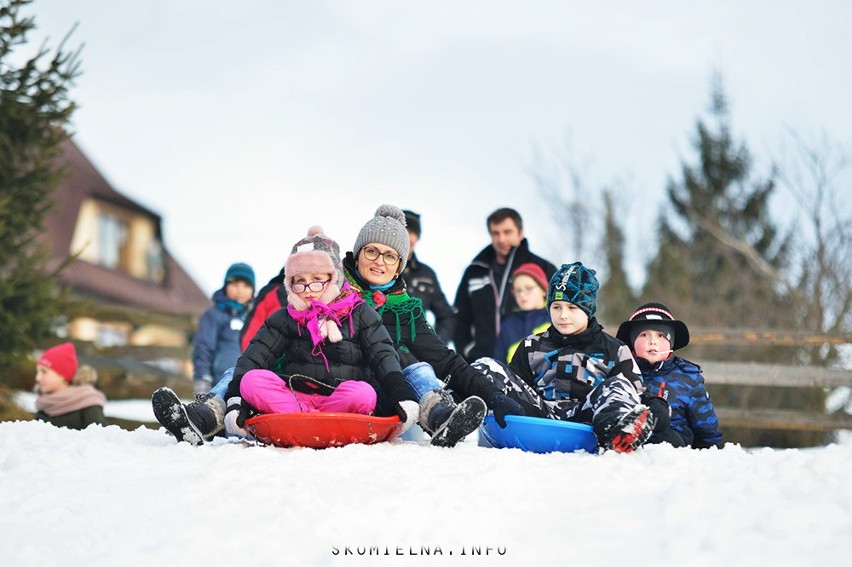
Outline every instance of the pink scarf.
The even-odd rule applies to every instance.
[[[106,396],[100,391],[90,385],[70,386],[60,391],[49,394],[36,396],[36,410],[42,412],[51,417],[62,415],[93,406],[99,406],[103,407],[106,402]]]
[[[321,345],[327,337],[330,342],[339,342],[342,338],[339,326],[348,319],[350,331],[350,335],[354,335],[354,326],[351,316],[352,311],[365,301],[351,288],[348,282],[344,282],[341,293],[335,300],[328,304],[317,301],[311,301],[309,308],[299,311],[292,303],[287,305],[288,313],[297,323],[301,337],[301,327],[305,326],[309,332],[313,346],[312,355],[322,357],[325,363],[326,369],[330,370],[327,358],[321,349]]]

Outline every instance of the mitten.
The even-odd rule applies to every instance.
[[[506,428],[505,415],[513,415],[526,416],[525,410],[519,403],[502,392],[498,391],[488,396],[487,405],[492,411],[496,422],[502,428]]]
[[[648,406],[656,421],[654,432],[659,433],[668,429],[670,424],[670,406],[663,398],[657,397],[649,397],[643,400],[643,403]]]
[[[241,397],[233,397],[228,399],[226,413],[224,421],[225,429],[228,436],[247,437],[251,436],[249,432],[244,428],[245,420],[251,415],[249,408],[243,405]]]
[[[420,407],[418,403],[412,400],[404,400],[394,405],[395,415],[399,416],[401,424],[395,436],[401,436],[418,420]]]

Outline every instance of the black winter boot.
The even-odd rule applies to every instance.
[[[224,400],[212,394],[197,395],[195,401],[187,405],[183,405],[177,395],[169,388],[165,387],[157,390],[152,397],[152,404],[155,416],[160,424],[164,427],[180,441],[185,441],[193,445],[202,445],[205,440],[209,440],[224,427],[224,420],[225,406]]]
[[[594,424],[594,429],[600,445],[607,449],[611,449],[617,452],[628,453],[643,445],[653,432],[655,419],[646,405],[638,404],[628,411],[612,419],[604,420]]]
[[[445,447],[453,447],[468,435],[476,430],[482,422],[488,410],[484,400],[474,395],[456,405],[448,391],[442,390],[432,390],[422,397],[420,404],[420,426],[432,436],[431,445]]]

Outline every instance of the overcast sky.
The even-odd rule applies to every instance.
[[[378,205],[387,202],[423,213],[423,236],[418,255],[436,269],[451,301],[464,266],[489,241],[483,220],[495,208],[512,205],[523,214],[532,249],[558,264],[575,260],[567,233],[554,223],[529,174],[534,146],[564,148],[567,135],[589,186],[611,185],[619,191],[619,205],[629,213],[628,251],[634,284],[641,280],[641,267],[652,252],[653,224],[664,198],[665,179],[677,174],[681,157],[691,160],[695,120],[707,114],[711,73],[721,71],[730,101],[734,132],[755,153],[758,174],[766,171],[788,127],[805,134],[825,132],[842,143],[852,137],[852,33],[852,3],[847,1],[581,2],[568,1],[466,2],[144,0],[37,0],[30,8],[39,27],[31,39],[55,44],[78,22],[69,45],[83,44],[81,76],[71,94],[81,107],[73,119],[76,142],[115,188],[163,215],[166,245],[208,294],[219,286],[226,267],[234,261],[250,262],[263,283],[278,271],[294,242],[317,223],[347,251]],[[578,259],[597,269],[604,265],[600,254]]]

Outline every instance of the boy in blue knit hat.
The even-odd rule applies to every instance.
[[[529,336],[521,342],[508,367],[492,359],[480,359],[474,365],[502,387],[506,393],[524,406],[526,415],[591,424],[601,447],[621,452],[629,452],[640,446],[650,437],[656,421],[648,406],[641,403],[640,396],[644,389],[639,369],[628,346],[605,332],[595,317],[599,284],[594,271],[576,262],[564,265],[550,278],[546,300],[552,324],[546,331]]]

